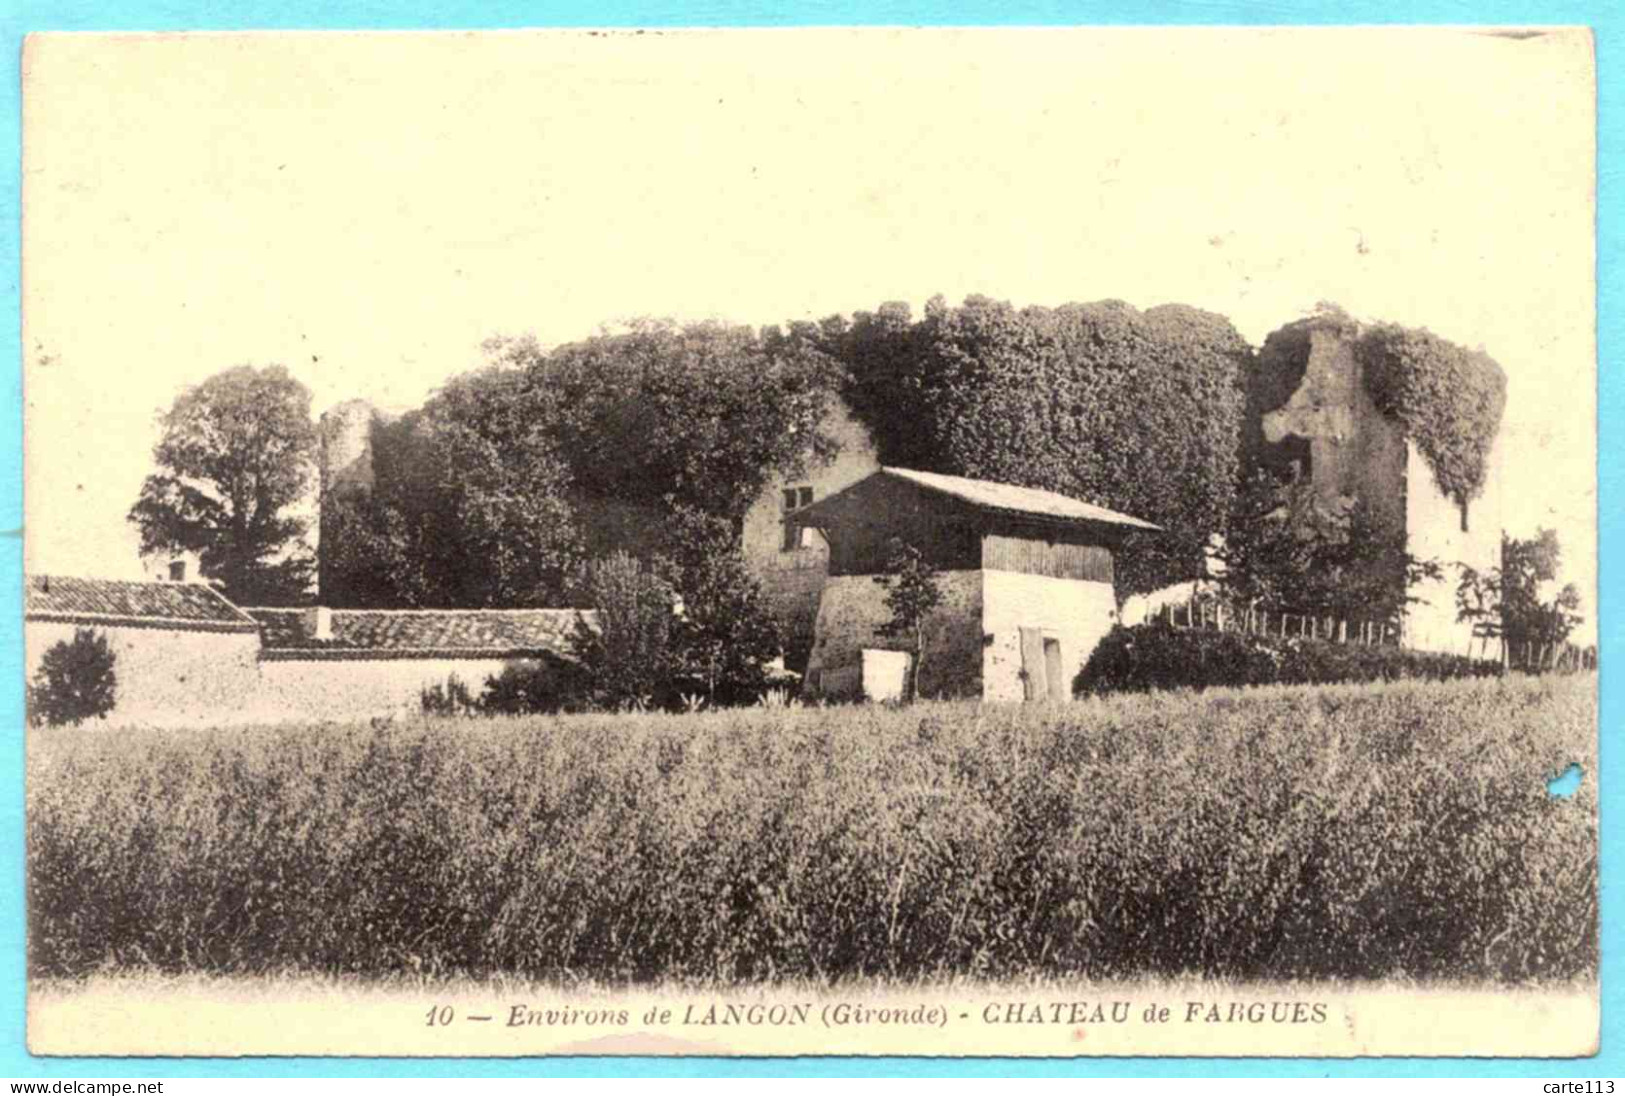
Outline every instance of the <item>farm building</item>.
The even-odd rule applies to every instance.
[[[30,575],[25,610],[27,673],[32,678],[46,649],[85,628],[107,637],[114,653],[117,696],[109,725],[270,722],[291,718],[333,720],[413,713],[419,709],[422,691],[456,677],[475,692],[512,662],[540,663],[560,675],[571,673],[570,637],[579,614],[572,610],[423,610],[241,609],[203,583],[133,582]],[[593,612],[580,615],[591,626]]]
[[[321,608],[289,609],[250,608],[245,611],[261,625],[260,700],[269,709],[331,719],[417,711],[423,689],[445,685],[453,675],[477,695],[488,677],[499,675],[509,662],[540,662],[559,675],[568,673],[573,662],[569,641],[578,615],[575,610],[352,610]]]
[[[972,696],[998,701],[1069,698],[1072,677],[1114,622],[1113,557],[1128,533],[1157,531],[1152,523],[1051,492],[886,466],[849,487],[788,515],[791,527],[817,529],[829,544],[828,577],[822,588],[807,676],[809,690],[829,696],[885,698],[901,691],[909,659],[909,642],[880,634],[891,615],[876,576],[883,573],[894,540],[914,545],[938,572],[942,603],[926,622],[917,689],[922,696]]]
[[[58,642],[71,641],[78,629],[88,628],[107,638],[115,659],[118,699],[109,720],[118,723],[169,722],[233,709],[258,690],[259,623],[205,584],[136,582],[35,575],[25,585],[25,647],[27,675],[32,678],[46,650]]]

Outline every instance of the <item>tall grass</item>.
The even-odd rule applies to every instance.
[[[837,979],[851,976],[1344,978],[1567,979],[1596,969],[1595,678],[1505,680],[1150,694],[1051,707],[767,708],[676,716],[573,716],[169,732],[55,731],[30,737],[27,788],[31,966],[37,976],[105,970],[447,974],[594,981]],[[1574,760],[1589,774],[1573,799],[1552,799],[1543,783]]]

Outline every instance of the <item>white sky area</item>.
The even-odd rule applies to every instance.
[[[1142,308],[1177,301],[1226,314],[1252,343],[1327,299],[1362,317],[1424,327],[1495,356],[1510,376],[1503,436],[1505,523],[1514,536],[1558,528],[1570,574],[1595,606],[1594,76],[1590,36],[1578,30],[1518,38],[1455,30],[1026,30],[58,36],[30,38],[24,62],[24,302],[28,570],[132,578],[142,574],[126,513],[149,469],[157,415],[185,388],[232,364],[284,362],[314,393],[316,411],[357,395],[386,406],[414,406],[448,377],[480,364],[483,339],[528,331],[555,345],[632,315],[774,323],[976,293],[1024,305],[1120,298]]]

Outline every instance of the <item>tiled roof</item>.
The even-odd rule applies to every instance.
[[[155,627],[215,631],[255,631],[256,622],[208,585],[192,583],[137,582],[42,575],[30,575],[26,583],[25,620],[75,622],[113,626]]]
[[[458,610],[331,610],[332,639],[316,640],[310,629],[310,610],[253,608],[245,611],[260,623],[263,653],[271,658],[416,657],[517,657],[546,653],[571,658],[570,639],[578,614],[574,609]],[[590,623],[596,616],[590,611],[582,614]]]
[[[884,467],[879,472],[954,498],[979,508],[1054,520],[1114,524],[1149,530],[1160,530],[1159,526],[1135,517],[1049,491],[894,467]]]

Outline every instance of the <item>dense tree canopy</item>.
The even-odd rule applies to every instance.
[[[647,558],[667,549],[666,525],[680,509],[712,516],[734,530],[769,478],[834,452],[820,425],[837,387],[837,366],[808,339],[712,323],[686,325],[640,320],[627,330],[547,350],[529,338],[492,341],[488,368],[454,379],[419,411],[373,430],[374,489],[324,502],[324,599],[336,604],[466,607],[578,604],[584,595],[569,582],[579,562],[625,548]]]
[[[386,605],[432,607],[538,607],[563,604],[568,578],[580,560],[574,516],[567,499],[571,474],[547,428],[556,402],[555,395],[532,385],[520,369],[492,367],[451,380],[421,408],[392,423],[375,422],[372,429],[374,487],[370,493],[343,492],[324,500],[324,600],[335,605]]]
[[[819,428],[837,384],[835,364],[805,339],[790,338],[772,327],[760,332],[711,322],[681,326],[662,321],[638,321],[626,332],[599,336],[544,352],[532,339],[493,345],[499,360],[524,369],[529,390],[550,394],[546,431],[569,461],[574,487],[581,496],[666,507],[669,501],[736,522],[774,475],[831,455],[834,447]]]
[[[1020,309],[979,296],[955,308],[936,297],[916,323],[905,305],[888,305],[845,323],[831,320],[810,335],[848,366],[855,412],[873,432],[885,463],[1057,491],[1158,523],[1167,533],[1134,536],[1117,557],[1119,595],[1147,591],[1201,574],[1208,535],[1224,526],[1236,490],[1244,400],[1244,373],[1253,352],[1226,318],[1192,308],[1169,304],[1142,312],[1120,301]]]
[[[128,517],[138,527],[142,552],[185,551],[198,553],[202,577],[219,582],[227,596],[242,605],[275,605],[296,602],[308,594],[314,562],[302,540],[309,521],[290,511],[307,493],[315,466],[316,436],[311,419],[311,393],[280,365],[257,368],[246,364],[223,371],[181,394],[161,419],[162,435],[153,452],[156,470],[147,477]]]

